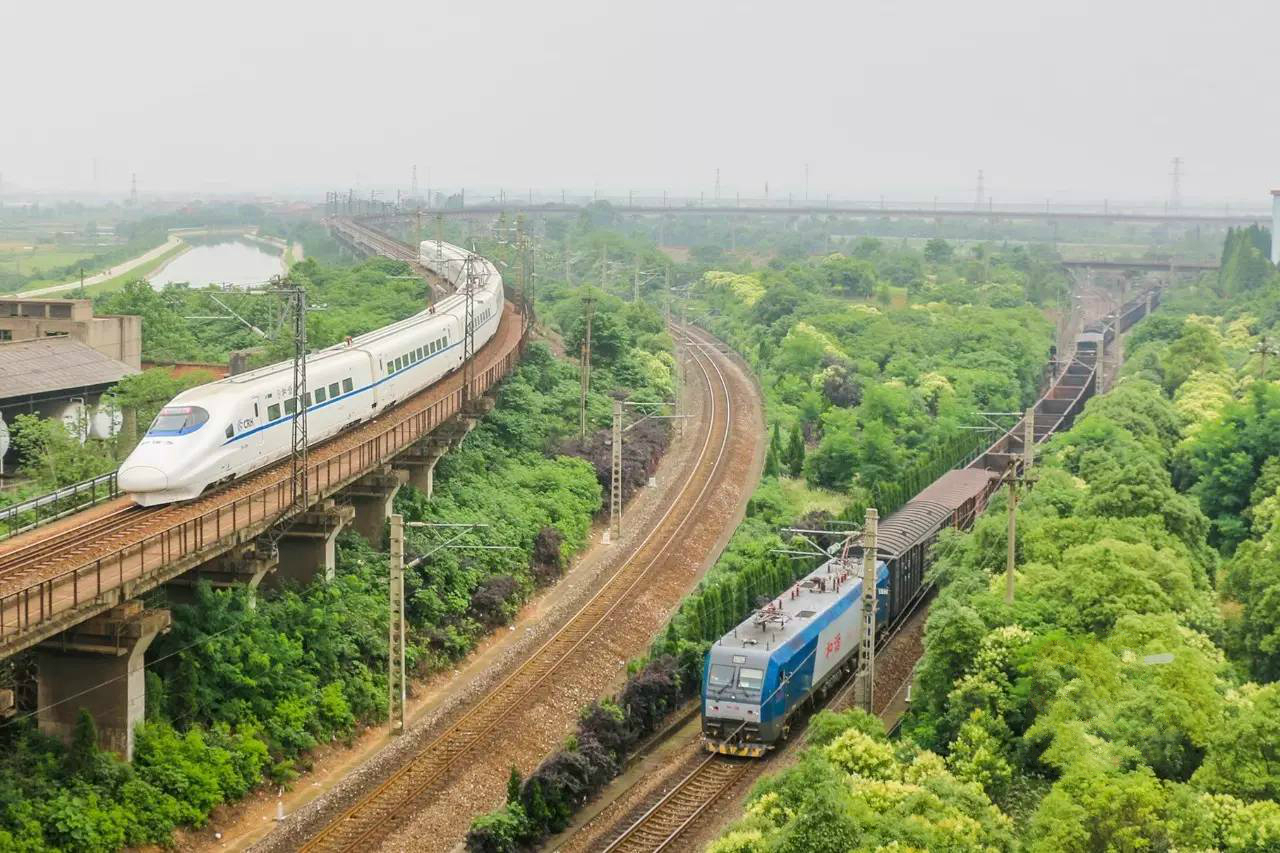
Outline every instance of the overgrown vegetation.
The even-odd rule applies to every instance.
[[[834,767],[826,750],[754,791],[747,817],[712,848],[727,851],[922,849],[1072,851],[1129,850],[1272,851],[1280,842],[1280,782],[1272,756],[1280,715],[1271,641],[1279,585],[1271,556],[1279,485],[1263,450],[1280,396],[1262,373],[1257,344],[1280,317],[1280,276],[1256,263],[1266,250],[1265,235],[1251,229],[1228,236],[1222,273],[1176,295],[1131,335],[1122,381],[1112,393],[1092,401],[1071,431],[1053,440],[1039,466],[1038,482],[1019,509],[1017,597],[1007,606],[1001,593],[1006,530],[999,498],[971,532],[941,541],[933,574],[941,589],[926,626],[926,649],[897,756],[926,754],[937,768],[944,763],[957,784],[919,811],[922,793],[901,786],[884,791],[888,763],[860,736],[858,766]],[[948,840],[927,840],[918,817],[947,814]],[[992,824],[953,811],[988,802],[999,808]],[[824,827],[849,827],[849,835],[803,835],[805,817]],[[876,820],[910,805],[913,819]],[[772,797],[780,788],[791,796],[775,810]],[[859,803],[876,796],[874,814]]]
[[[656,730],[666,710],[697,693],[706,649],[762,601],[780,593],[811,565],[774,552],[783,544],[777,529],[809,513],[816,497],[858,512],[866,500],[903,500],[974,447],[973,439],[957,427],[982,407],[1019,408],[1033,396],[1048,343],[1048,323],[1018,296],[1026,280],[1000,262],[993,264],[1014,307],[993,307],[981,282],[993,265],[971,265],[939,241],[933,261],[908,252],[880,258],[885,265],[906,263],[943,284],[944,294],[918,282],[911,291],[958,300],[900,307],[868,305],[865,297],[880,288],[880,267],[867,259],[833,256],[749,274],[707,272],[694,288],[694,315],[750,356],[763,387],[772,427],[764,480],[728,546],[676,615],[610,706],[622,710],[604,718],[594,705],[584,710],[578,738],[542,763],[506,805],[476,820],[467,839],[470,850],[507,851],[531,846],[565,826],[570,813],[617,773],[627,746]],[[664,685],[640,713],[620,699],[639,686],[652,684],[656,667]],[[588,727],[607,718],[617,733],[597,736]],[[967,289],[956,279],[965,268],[976,277]],[[863,244],[864,255],[880,257],[881,245]],[[571,783],[562,772],[568,765],[578,769]],[[1052,276],[1045,272],[1045,292],[1053,294]],[[981,331],[965,330],[970,322],[981,324]]]
[[[313,746],[345,738],[386,716],[386,557],[351,534],[339,540],[337,578],[251,600],[248,591],[199,588],[195,604],[174,606],[174,628],[148,652],[148,722],[138,730],[132,765],[96,749],[87,729],[70,749],[37,733],[30,718],[0,728],[7,754],[0,762],[0,849],[91,851],[167,841],[175,825],[200,825],[217,805],[234,800],[264,779],[287,784],[307,767]],[[497,406],[456,450],[439,461],[433,498],[405,488],[396,501],[406,520],[455,523],[482,521],[490,526],[458,543],[514,546],[514,550],[445,550],[406,574],[408,661],[412,674],[426,676],[452,666],[492,629],[509,621],[535,588],[554,581],[585,543],[609,473],[596,465],[613,407],[606,391],[654,401],[671,396],[671,342],[654,310],[598,294],[595,321],[609,332],[595,358],[587,443],[577,441],[578,368],[539,342],[529,345],[518,371],[501,386]],[[310,262],[294,267],[318,298],[340,308],[313,329],[318,343],[378,326],[418,309],[422,282],[401,283],[402,265],[372,261],[341,271]],[[146,322],[163,330],[149,345],[186,358],[192,347],[224,346],[176,318],[190,294],[134,287],[117,297],[156,315]],[[47,468],[55,480],[73,458],[113,459],[110,443],[80,447],[55,425],[25,428],[24,463],[35,474]],[[116,389],[122,400],[138,407],[140,423],[177,390],[149,371]],[[666,429],[651,431],[623,467],[627,482],[644,482],[666,442]],[[425,553],[436,540],[411,528],[408,552]],[[582,294],[547,289],[570,304]],[[547,316],[554,320],[557,300],[552,298]]]

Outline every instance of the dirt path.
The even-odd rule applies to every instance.
[[[175,236],[170,236],[166,242],[134,258],[111,267],[104,271],[85,278],[83,284],[87,287],[106,281],[143,265],[182,245],[183,241]],[[22,297],[48,296],[73,290],[78,290],[82,284],[78,279],[72,282],[22,292],[14,295]]]

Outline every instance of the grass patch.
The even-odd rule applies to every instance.
[[[796,516],[811,511],[826,511],[837,515],[849,505],[849,495],[816,487],[809,486],[803,478],[780,477],[778,483],[788,507],[793,508]]]

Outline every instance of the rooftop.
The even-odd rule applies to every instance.
[[[0,343],[0,400],[113,383],[128,375],[139,373],[137,369],[102,354],[88,345],[67,336],[58,336],[31,340]]]

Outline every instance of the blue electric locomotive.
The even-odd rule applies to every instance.
[[[816,697],[823,696],[853,672],[858,663],[862,550],[860,539],[854,541],[846,563],[835,557],[812,571],[779,598],[750,616],[711,647],[704,662],[702,719],[704,745],[711,752],[759,758],[787,735],[794,717]],[[926,591],[924,577],[931,545],[944,527],[970,525],[1000,480],[990,471],[974,468],[949,472],[877,526],[877,627],[882,630],[913,608]]]

